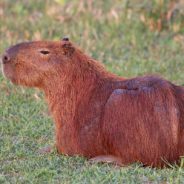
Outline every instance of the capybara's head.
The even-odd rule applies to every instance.
[[[42,87],[45,81],[48,81],[48,78],[53,79],[55,75],[61,74],[65,71],[68,64],[67,63],[71,60],[70,57],[75,50],[71,43],[70,43],[68,39],[64,39],[61,41],[45,41],[27,42],[18,44],[7,49],[2,58],[3,67],[3,71],[6,77],[12,81],[13,83],[27,86]]]

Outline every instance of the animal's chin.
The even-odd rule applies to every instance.
[[[12,82],[14,84],[18,85],[18,80],[16,80],[16,78],[10,75],[6,74],[5,73],[5,78],[6,78]]]
[[[15,69],[12,65],[6,64],[4,64],[2,69],[4,77],[11,81],[13,84],[18,85],[24,86],[27,87],[39,87],[40,89],[42,82],[41,80],[40,80],[38,75],[30,74],[28,76],[28,70],[26,74],[20,73],[19,71],[15,70]]]
[[[12,83],[17,84],[18,84],[18,80],[17,82],[13,69],[9,66],[3,65],[2,70],[3,76],[12,82]]]

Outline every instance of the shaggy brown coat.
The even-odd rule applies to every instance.
[[[120,164],[129,164],[135,162],[141,162],[146,165],[159,167],[165,165],[167,161],[171,163],[179,161],[180,156],[184,155],[184,88],[173,84],[163,79],[153,76],[149,76],[126,79],[117,76],[107,71],[96,61],[82,52],[67,39],[62,41],[43,41],[23,43],[14,46],[8,49],[3,58],[3,69],[5,74],[13,83],[31,87],[37,87],[44,91],[51,111],[55,121],[56,141],[56,146],[59,153],[70,155],[81,155],[90,158],[95,157],[97,161],[114,161]]]

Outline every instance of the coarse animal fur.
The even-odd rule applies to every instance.
[[[153,76],[138,77],[129,79],[122,78],[105,70],[103,66],[80,50],[66,38],[62,41],[42,41],[22,43],[9,48],[6,52],[3,58],[3,69],[6,77],[16,84],[31,87],[36,87],[44,91],[51,112],[55,122],[56,146],[59,153],[70,155],[79,155],[99,161],[114,161],[120,164],[126,165],[134,162],[140,162],[147,166],[160,167],[165,166],[167,162],[171,163],[178,162],[181,156],[184,155],[184,88],[181,86],[177,86],[161,78]]]

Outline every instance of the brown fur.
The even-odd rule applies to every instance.
[[[184,88],[173,84],[163,79],[153,76],[139,77],[131,79],[124,79],[108,72],[97,62],[82,52],[67,40],[60,42],[49,42],[45,41],[24,43],[9,48],[6,52],[8,62],[4,62],[3,67],[4,73],[13,83],[43,89],[51,111],[55,121],[56,141],[57,150],[61,153],[69,155],[81,155],[90,158],[96,157],[104,160],[105,156],[114,160],[118,160],[122,164],[128,164],[139,161],[146,165],[159,167],[165,165],[166,161],[172,163],[179,160],[180,156],[184,155]]]

